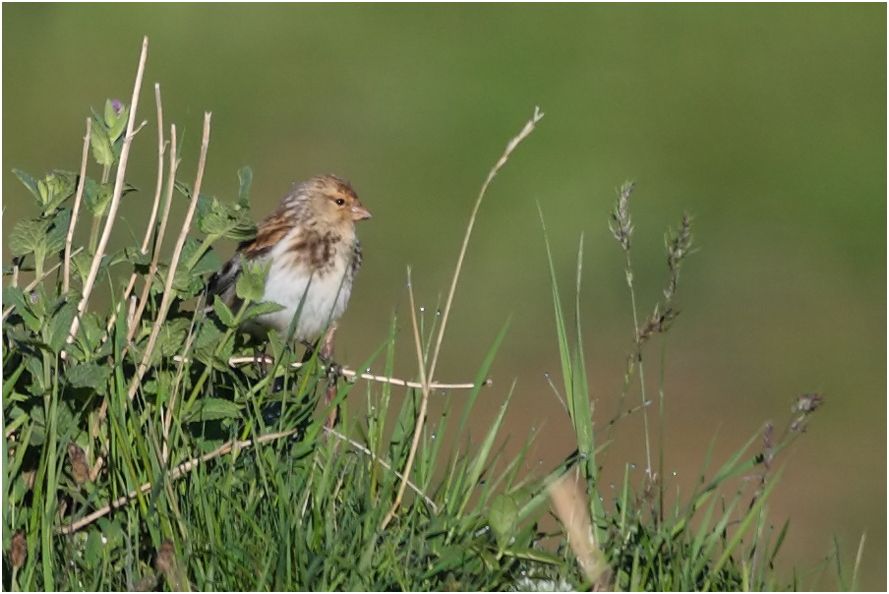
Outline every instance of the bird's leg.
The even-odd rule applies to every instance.
[[[320,343],[319,357],[325,364],[328,368],[328,386],[326,390],[324,403],[325,407],[329,406],[336,395],[337,390],[336,388],[337,380],[341,374],[341,370],[340,366],[333,362],[333,356],[335,341],[336,323],[332,323]],[[334,407],[328,415],[326,427],[332,429],[336,424],[338,417],[338,407]]]

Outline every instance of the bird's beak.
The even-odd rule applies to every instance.
[[[364,220],[372,218],[371,212],[363,206],[357,204],[351,207],[351,216],[353,221],[357,221]]]

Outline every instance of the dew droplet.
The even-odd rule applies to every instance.
[[[672,474],[673,477],[677,477],[678,476],[678,472],[677,471],[673,471]]]
[[[424,306],[420,306],[419,308],[419,312],[422,313],[426,312],[425,311],[425,307]]]
[[[545,379],[549,380],[550,378],[550,373],[545,371],[543,375]]]
[[[441,310],[439,309],[437,310],[436,311],[436,316],[441,316],[442,314]]]
[[[630,470],[635,470],[636,468],[636,464],[634,463],[630,463],[629,466]]]
[[[371,373],[371,369],[372,368],[368,367],[365,369],[365,373],[369,374]]]
[[[435,439],[436,441],[437,435],[436,433],[432,433],[431,435],[431,439],[434,441]]]

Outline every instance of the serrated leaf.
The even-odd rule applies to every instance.
[[[90,140],[93,156],[97,163],[104,167],[110,167],[114,162],[114,153],[110,139],[104,127],[105,126],[93,126],[90,136]]]
[[[52,214],[61,204],[74,195],[76,188],[76,175],[70,172],[57,170],[52,173],[47,175],[44,179],[38,182],[38,190],[40,194],[42,208],[44,216]]]
[[[182,349],[190,324],[190,320],[183,318],[177,318],[172,320],[168,320],[162,327],[158,337],[159,351],[160,355],[164,357],[169,357],[177,354]]]
[[[31,332],[35,332],[39,331],[42,325],[40,318],[34,314],[30,303],[21,288],[17,287],[8,286],[3,288],[3,300],[4,306],[15,305],[14,312],[21,318],[24,323],[26,328]]]
[[[226,326],[230,328],[235,326],[235,316],[221,298],[216,298],[213,302],[213,308],[220,321]]]
[[[90,388],[101,394],[105,393],[107,379],[110,375],[111,369],[107,366],[90,362],[76,365],[67,369],[65,375],[68,384],[76,388]]]
[[[109,138],[114,142],[119,141],[128,124],[129,110],[129,106],[122,106],[121,110],[117,115],[113,123],[109,123],[108,130]]]
[[[60,251],[64,248],[66,238],[71,217],[71,210],[67,208],[59,210],[52,222],[52,228],[47,232],[46,239],[46,253],[52,253]]]
[[[9,241],[9,249],[13,256],[23,256],[37,251],[41,251],[45,245],[46,235],[51,221],[41,219],[25,219],[17,222],[10,234]]]
[[[113,193],[113,185],[109,183],[101,184],[91,179],[86,179],[84,187],[84,201],[90,210],[95,215],[101,215],[105,213],[110,203]]]
[[[269,268],[268,264],[253,263],[245,260],[242,264],[242,269],[236,283],[236,293],[239,298],[246,301],[257,302],[261,300],[263,296],[266,279]]]
[[[250,304],[243,316],[242,321],[246,321],[265,314],[272,313],[286,309],[282,305],[272,302],[262,302],[258,303]]]
[[[37,181],[27,173],[18,169],[13,169],[12,171],[20,181],[29,191],[36,200],[40,201],[40,196],[37,185]]]
[[[208,197],[200,195],[196,216],[198,229],[209,236],[226,238],[240,241],[251,238],[255,235],[255,226],[249,216],[248,210],[237,207],[231,207],[222,203],[214,197]]]
[[[498,543],[499,548],[502,549],[509,545],[510,541],[514,535],[517,524],[518,512],[518,506],[513,496],[504,494],[499,494],[494,499],[491,504],[488,514],[489,523]]]
[[[60,307],[53,316],[49,326],[47,339],[47,343],[55,354],[60,352],[65,344],[73,321],[76,314],[76,305],[72,302],[67,302]]]
[[[208,421],[229,418],[238,418],[240,415],[240,407],[231,401],[217,398],[204,398],[197,401],[196,405],[187,417],[187,421]]]

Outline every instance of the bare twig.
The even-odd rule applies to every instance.
[[[42,275],[32,280],[29,284],[24,287],[23,292],[27,293],[35,288],[39,284],[59,268],[62,266],[62,263],[56,263],[56,264],[44,271]],[[5,320],[15,308],[14,304],[10,306],[2,312],[2,320]],[[71,257],[75,256],[85,249],[83,247],[79,247],[72,252]]]
[[[130,384],[127,396],[132,399],[140,386],[141,380],[148,368],[161,329],[173,300],[174,292],[172,286],[183,248],[189,232],[198,201],[205,168],[210,135],[211,113],[205,112],[204,117],[202,143],[195,183],[193,189],[190,203],[177,240],[169,267],[160,308],[147,343],[144,355]]]
[[[153,251],[153,256],[134,317],[135,320],[140,321],[146,307],[151,286],[158,269],[161,246],[164,240],[175,183],[175,177],[178,169],[179,161],[177,153],[177,141],[176,126],[171,124],[171,133],[168,180],[163,212],[162,213]],[[133,325],[128,329],[127,338],[128,342],[132,340],[135,334],[137,326]]]
[[[339,370],[340,374],[352,381],[360,379],[376,382],[417,389],[423,388],[421,383],[388,376],[377,375],[367,372],[360,373],[354,370],[344,367]],[[267,355],[257,357],[249,356],[237,357],[231,357],[228,362],[231,367],[260,363],[266,365],[274,364],[274,359]],[[472,389],[477,386],[473,383],[429,383],[430,390]],[[304,366],[304,362],[295,362],[291,364],[291,368],[298,369]],[[492,379],[486,379],[482,386],[489,386],[493,384]],[[183,357],[175,356],[174,360],[183,360]]]
[[[536,106],[533,116],[525,125],[518,135],[511,139],[507,145],[505,151],[491,170],[482,186],[472,211],[466,230],[453,277],[442,314],[442,318],[429,370],[430,381],[434,380],[439,355],[447,323],[463,262],[478,212],[481,204],[489,186],[499,171],[505,164],[515,148],[533,132],[537,123],[545,116]]]
[[[83,145],[81,166],[80,171],[71,218],[65,241],[62,292],[67,293],[70,286],[70,264],[72,255],[71,250],[75,226],[78,218],[80,206],[85,185],[86,173],[91,135],[91,118],[86,118],[86,131]]]
[[[140,249],[140,253],[144,255],[148,253],[148,248],[155,231],[155,226],[163,185],[164,161],[164,154],[167,147],[164,138],[163,113],[159,83],[155,83],[155,92],[158,135],[158,161],[156,187],[152,209]],[[126,301],[129,297],[135,286],[139,274],[134,271],[131,275],[122,297],[122,301]],[[106,339],[116,321],[116,310],[110,317],[106,326]]]
[[[169,480],[175,480],[194,470],[199,464],[204,463],[227,454],[235,450],[239,450],[260,444],[291,436],[296,433],[297,429],[262,435],[254,440],[250,439],[244,440],[234,440],[227,442],[216,449],[201,456],[193,458],[175,467],[168,475]],[[70,534],[79,530],[127,503],[141,493],[145,493],[151,490],[152,482],[146,482],[139,487],[116,499],[81,519],[77,521],[59,528],[58,532],[62,534]]]
[[[80,320],[85,311],[98,274],[99,268],[112,231],[124,186],[127,165],[130,149],[134,135],[135,120],[144,70],[148,52],[148,38],[144,37],[135,81],[127,127],[121,150],[114,187],[105,225],[90,268],[83,290],[82,296],[77,308],[77,314],[73,321],[69,332],[68,343],[72,343],[79,328]]]
[[[420,408],[418,412],[411,446],[397,493],[391,508],[381,523],[380,530],[384,529],[391,521],[401,503],[408,479],[410,475],[424,425],[428,403],[430,390],[426,374],[422,346],[416,314],[416,309],[410,269],[408,266],[407,273],[407,282],[413,334],[418,364],[422,394]]]
[[[418,495],[424,499],[428,506],[432,509],[433,513],[438,513],[438,506],[413,482],[405,478],[403,474],[393,468],[389,463],[375,455],[372,451],[360,443],[331,428],[325,427],[324,430],[329,434],[349,444],[354,448],[369,456],[372,460],[401,479]]]

